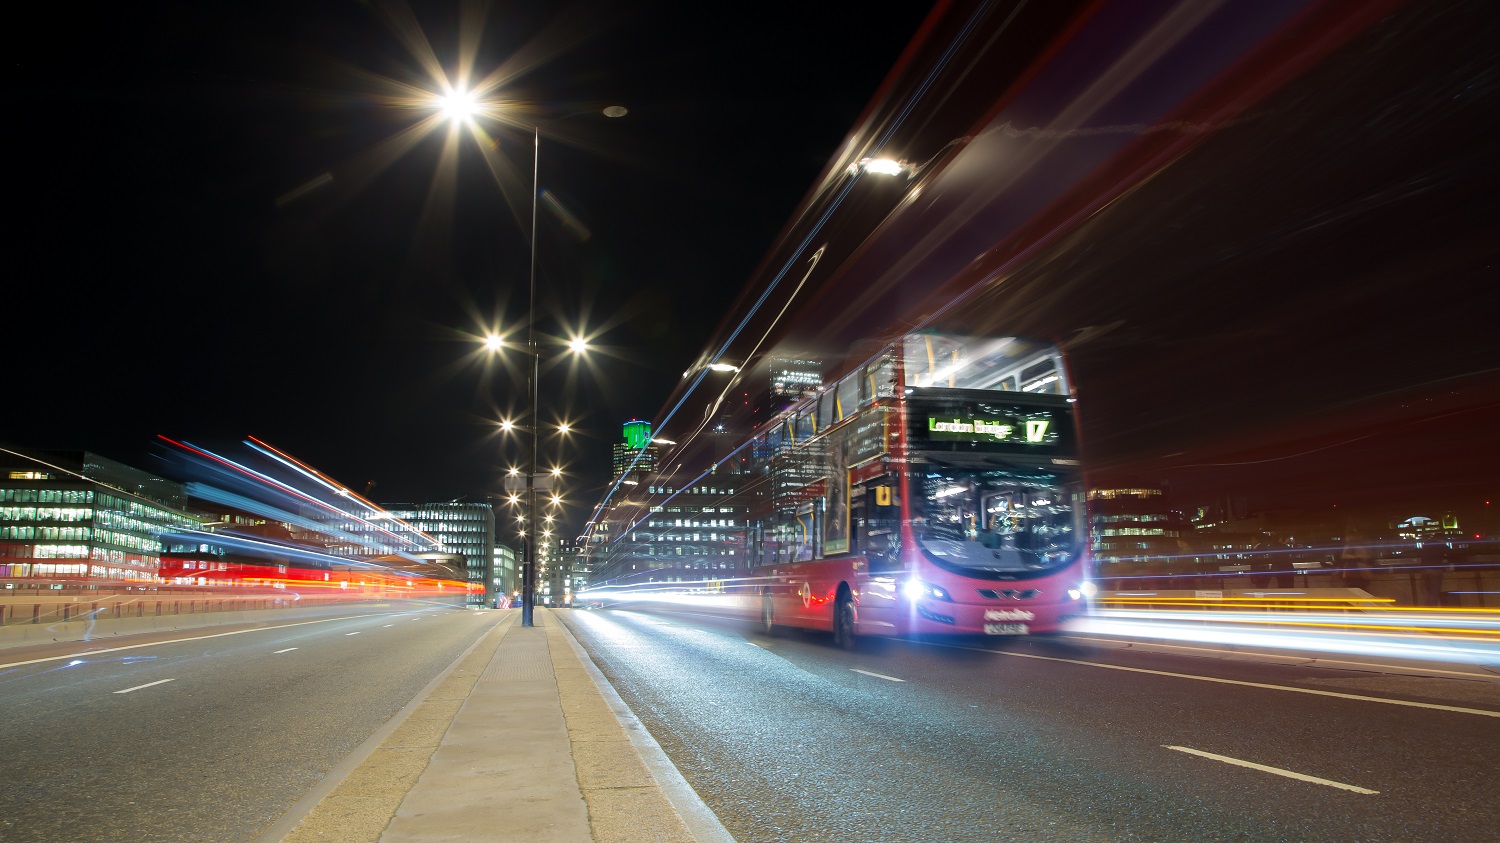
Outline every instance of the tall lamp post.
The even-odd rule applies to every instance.
[[[529,357],[530,436],[525,495],[526,527],[523,533],[522,597],[522,626],[533,626],[537,569],[537,548],[538,518],[535,498],[539,440],[539,400],[540,353],[535,340],[539,193],[540,123],[531,124],[533,136],[533,162],[531,198],[531,218],[529,238],[529,290],[527,320],[526,353]],[[437,105],[448,120],[467,121],[486,111],[486,104],[481,102],[471,93],[462,89],[454,89],[444,96],[437,98]],[[601,113],[614,119],[628,114],[627,108],[617,105],[604,108]],[[587,349],[581,338],[569,342],[569,348],[577,354]],[[487,339],[488,346],[496,350],[502,342],[496,334]],[[556,119],[575,116],[570,114]]]

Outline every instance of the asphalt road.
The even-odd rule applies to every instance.
[[[242,841],[254,839],[490,628],[476,620],[485,614],[446,607],[414,607],[407,604],[381,611],[362,607],[343,616],[221,636],[218,629],[188,630],[175,640],[137,648],[25,664],[27,647],[0,653],[0,841]],[[76,651],[126,642],[76,645]]]
[[[1073,640],[922,642],[863,640],[853,653],[834,648],[825,634],[786,632],[767,638],[742,623],[687,613],[619,610],[568,612],[564,618],[619,693],[739,843],[766,841],[1193,841],[1399,841],[1496,839],[1500,816],[1492,791],[1500,751],[1500,686],[1492,680],[1418,676],[1352,663],[1332,667],[1230,657],[1207,650],[1160,652]]]

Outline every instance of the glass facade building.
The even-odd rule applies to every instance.
[[[390,515],[435,541],[442,552],[463,555],[468,582],[485,586],[484,591],[472,593],[469,598],[472,605],[493,605],[497,587],[494,567],[496,556],[496,522],[494,509],[487,503],[396,503],[384,505]]]
[[[508,546],[496,543],[494,550],[491,580],[491,587],[489,591],[490,605],[494,605],[493,601],[496,596],[510,597],[519,593],[521,586],[521,575],[516,551]]]
[[[0,451],[0,578],[10,588],[38,585],[42,581],[66,581],[80,584],[111,583],[155,584],[161,582],[162,533],[198,528],[202,520],[185,511],[183,492],[179,484],[85,451],[35,452]]]

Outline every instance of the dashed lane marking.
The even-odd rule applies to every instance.
[[[1295,772],[1288,770],[1207,752],[1187,747],[1171,745],[1162,745],[1164,748],[1277,775],[1306,782],[1313,783],[1368,795],[1376,795],[1378,791]]]
[[[116,694],[124,694],[173,681],[176,679],[169,678],[152,682],[113,692]]]
[[[905,680],[898,678],[882,674],[864,670],[851,668],[852,672],[893,682],[905,682]]]

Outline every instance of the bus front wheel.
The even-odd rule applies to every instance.
[[[775,613],[774,604],[769,594],[763,594],[761,604],[761,626],[763,634],[770,635],[774,633],[775,625]]]

